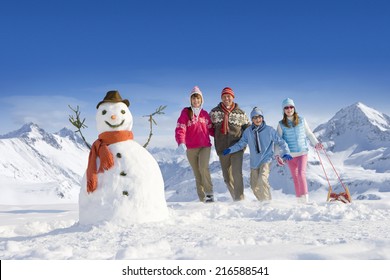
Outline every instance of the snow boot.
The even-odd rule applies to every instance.
[[[205,197],[205,198],[204,202],[207,203],[215,202],[214,201],[214,199],[213,194],[207,194]]]
[[[305,197],[303,196],[297,196],[296,199],[297,199],[297,203],[300,204],[304,204],[305,202]]]
[[[311,204],[309,200],[309,195],[307,194],[303,195],[302,195],[298,197],[297,196],[297,200],[298,204]]]
[[[309,200],[309,195],[307,194],[305,194],[304,197],[305,202],[304,203],[308,205],[314,205],[315,203]]]

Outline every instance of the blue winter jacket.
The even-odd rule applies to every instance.
[[[304,126],[305,121],[303,117],[299,117],[299,121],[297,126],[293,126],[293,125],[292,121],[288,120],[290,127],[286,127],[281,120],[279,123],[282,130],[282,134],[281,136],[288,144],[290,151],[295,153],[304,151],[307,152],[308,150],[307,138],[305,130],[305,124]]]
[[[248,145],[250,152],[250,169],[258,169],[262,163],[268,163],[272,161],[274,153],[274,144],[279,145],[281,151],[281,155],[288,154],[290,153],[288,146],[284,140],[280,137],[278,135],[276,130],[270,126],[269,126],[264,123],[264,126],[258,131],[260,138],[260,151],[258,154],[256,146],[255,130],[256,126],[252,124],[251,126],[245,129],[241,138],[237,143],[230,147],[232,153],[239,151],[243,149]]]

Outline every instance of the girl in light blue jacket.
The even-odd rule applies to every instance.
[[[279,123],[277,129],[278,135],[284,139],[288,145],[293,159],[288,162],[288,166],[290,170],[294,183],[297,199],[299,203],[309,203],[308,194],[308,189],[306,177],[306,170],[308,158],[308,147],[307,138],[308,138],[317,151],[323,149],[323,145],[317,139],[309,127],[306,121],[303,117],[299,116],[296,110],[295,104],[293,100],[287,97],[282,103],[283,118]]]
[[[224,150],[223,153],[225,155],[242,150],[248,145],[250,153],[250,166],[251,170],[250,177],[250,183],[253,193],[259,201],[271,200],[270,186],[269,181],[270,165],[274,156],[274,145],[277,144],[282,152],[284,160],[289,160],[293,158],[290,155],[290,151],[286,143],[277,133],[275,129],[270,126],[266,125],[263,117],[263,113],[259,108],[255,107],[251,113],[252,125],[245,130],[239,142]]]

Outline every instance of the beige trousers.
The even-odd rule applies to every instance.
[[[260,165],[261,166],[257,169],[251,169],[250,178],[250,184],[253,192],[255,196],[259,201],[270,200],[272,199],[270,190],[270,186],[268,178],[269,178],[270,170],[270,163],[265,163]]]
[[[244,200],[244,189],[242,169],[244,151],[240,151],[226,155],[220,155],[219,158],[221,164],[221,168],[223,173],[224,181],[234,201]]]
[[[192,168],[195,177],[196,183],[197,193],[200,201],[204,201],[206,195],[213,194],[213,187],[210,174],[209,168],[209,164],[211,148],[209,147],[204,147],[200,148],[187,149],[186,151],[188,160]]]

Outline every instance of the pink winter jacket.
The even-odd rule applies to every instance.
[[[209,114],[203,108],[197,118],[194,114],[191,121],[189,117],[189,112],[190,108],[186,107],[182,111],[180,116],[177,122],[177,126],[175,130],[175,137],[178,144],[184,143],[188,149],[206,147],[211,147],[210,136],[214,136],[214,132]]]

